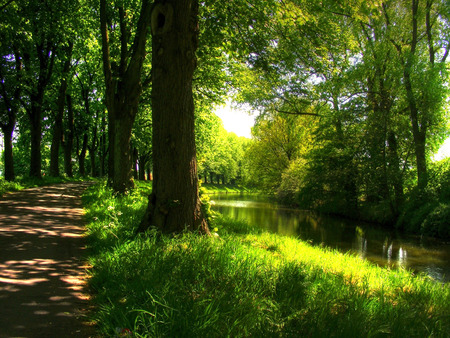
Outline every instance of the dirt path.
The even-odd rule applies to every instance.
[[[89,305],[88,298],[84,292],[85,268],[82,260],[85,248],[83,233],[83,212],[81,204],[81,194],[90,183],[65,183],[63,184],[25,190],[0,197],[0,337],[92,337],[94,331],[93,327],[89,326],[84,315]]]

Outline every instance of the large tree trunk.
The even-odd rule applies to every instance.
[[[113,153],[114,162],[113,173],[113,179],[112,186],[115,192],[123,193],[133,188],[134,186],[132,167],[132,161],[131,144],[130,146],[132,128],[134,120],[134,117],[131,118],[129,112],[123,112],[126,118],[115,118],[115,129]],[[130,110],[130,107],[126,108]]]
[[[193,73],[196,66],[195,52],[198,44],[198,2],[194,0],[174,0],[170,1],[158,1],[152,9],[152,58],[153,72],[152,95],[153,130],[153,188],[147,211],[138,230],[143,231],[150,226],[155,226],[165,233],[181,232],[185,229],[209,233],[208,224],[202,213],[198,190],[198,182],[194,128],[194,108],[192,92],[192,83]]]
[[[13,152],[12,139],[15,122],[2,126],[2,131],[4,135],[4,164],[5,170],[4,177],[6,181],[14,181],[15,177],[14,166],[13,156]]]

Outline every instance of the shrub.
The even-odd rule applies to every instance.
[[[430,211],[421,225],[421,233],[424,235],[439,237],[446,239],[450,239],[450,203],[441,203],[436,206]]]

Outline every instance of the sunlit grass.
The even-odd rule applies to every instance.
[[[23,187],[20,183],[16,182],[10,182],[0,178],[0,196],[7,192],[17,191],[23,189]]]
[[[145,184],[131,194],[117,198],[102,184],[89,189],[85,199],[92,250],[91,262],[93,266],[90,282],[97,306],[96,319],[102,336],[113,336],[128,328],[136,337],[224,337],[228,336],[285,337],[343,337],[388,336],[403,337],[448,336],[450,331],[450,289],[448,284],[441,284],[421,275],[415,277],[409,271],[380,268],[355,256],[324,248],[314,247],[297,239],[264,232],[260,229],[250,227],[245,223],[217,217],[211,226],[218,235],[209,237],[186,233],[175,236],[165,236],[152,231],[134,238],[134,232],[146,207],[150,187]]]
[[[246,188],[242,186],[226,184],[224,186],[223,184],[207,183],[208,184],[203,183],[202,186],[205,190],[206,193],[234,193],[251,192],[251,190]]]

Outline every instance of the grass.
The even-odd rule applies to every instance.
[[[206,183],[208,184],[202,183],[202,188],[207,191],[204,192],[208,194],[219,193],[238,193],[249,192],[253,192],[253,190],[251,190],[242,186],[237,185],[225,184]]]
[[[244,224],[217,216],[211,225],[216,235],[209,237],[186,233],[173,236],[162,235],[153,231],[137,237],[132,236],[144,212],[150,188],[148,184],[139,184],[137,189],[129,195],[115,198],[102,183],[88,189],[84,201],[89,224],[88,229],[92,266],[90,284],[96,303],[95,319],[101,336],[112,336],[131,331],[134,337],[239,337],[246,336],[269,337],[378,337],[388,336],[403,337],[448,337],[450,333],[450,289],[448,284],[440,284],[422,275],[414,276],[409,271],[380,268],[357,257],[325,248],[314,247],[297,239],[271,234]]]

